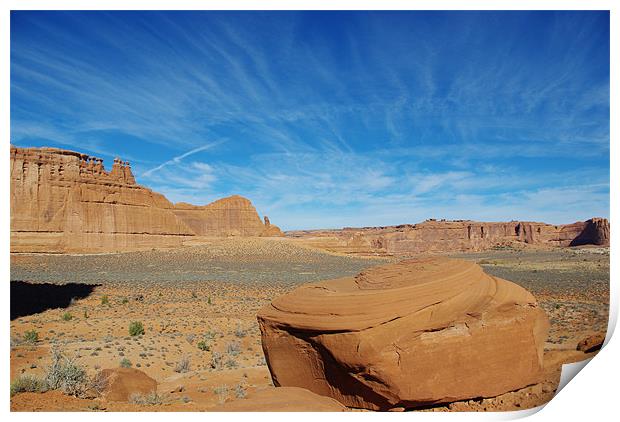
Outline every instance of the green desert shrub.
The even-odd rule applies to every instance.
[[[131,361],[127,358],[123,358],[120,362],[120,367],[126,368],[130,368],[132,365]]]
[[[73,317],[72,313],[66,312],[62,315],[62,319],[65,321],[70,321]]]
[[[197,345],[198,349],[202,351],[209,351],[210,349],[210,345],[208,341],[204,340],[203,340],[197,343]]]
[[[54,390],[60,390],[67,395],[79,396],[86,392],[89,386],[90,381],[84,368],[77,364],[75,358],[70,358],[64,355],[63,351],[57,347],[52,347],[52,364],[47,368],[45,381],[49,389]]]
[[[23,335],[23,338],[24,342],[28,343],[33,344],[37,342],[39,338],[38,336],[38,332],[34,330],[28,330],[30,331],[26,331]]]
[[[106,295],[104,295],[101,299],[101,304],[104,305],[109,305],[109,297]]]
[[[129,303],[129,299],[126,297],[124,297],[121,301],[122,304],[126,304]]]
[[[129,334],[132,336],[144,335],[145,332],[144,329],[142,322],[138,321],[134,321],[130,323],[129,328]]]
[[[33,375],[26,374],[22,374],[12,381],[10,387],[10,393],[11,397],[18,393],[25,392],[44,392],[48,390],[48,386],[44,379]]]

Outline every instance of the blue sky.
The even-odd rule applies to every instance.
[[[561,224],[609,214],[609,16],[607,12],[15,12],[11,12],[11,143],[18,146],[56,146],[103,157],[108,170],[115,155],[130,161],[138,182],[164,194],[171,200],[204,204],[233,193],[251,198],[258,210],[284,229],[317,228],[415,223],[427,218],[472,219],[485,221],[530,220]]]

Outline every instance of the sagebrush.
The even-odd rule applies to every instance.
[[[44,392],[49,389],[45,379],[33,375],[25,374],[21,374],[15,379],[11,382],[10,389],[10,393],[11,397],[18,393],[25,392]]]

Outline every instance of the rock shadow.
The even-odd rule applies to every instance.
[[[92,284],[70,283],[62,285],[58,284],[40,283],[31,283],[19,280],[10,282],[10,320],[42,312],[49,309],[60,308],[67,308],[71,303],[72,299],[81,299],[90,295],[99,284]]]
[[[602,243],[603,239],[596,224],[592,220],[588,220],[584,228],[581,233],[570,242],[569,246],[574,247],[574,246],[593,245],[599,245]]]

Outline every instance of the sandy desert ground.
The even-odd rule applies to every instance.
[[[94,375],[101,369],[119,367],[122,363],[141,370],[159,382],[156,404],[121,403],[94,398],[76,398],[54,391],[43,393],[19,393],[10,398],[13,411],[208,411],[225,402],[251,396],[255,391],[273,387],[263,354],[256,315],[258,309],[301,283],[357,274],[363,268],[397,260],[398,257],[365,258],[331,254],[287,239],[219,239],[205,245],[166,250],[96,255],[11,255],[11,292],[23,292],[18,307],[12,308],[11,331],[11,380],[21,374],[41,375],[49,364],[51,345],[58,345]],[[434,411],[457,410],[518,410],[542,404],[552,398],[559,379],[561,363],[581,360],[594,355],[575,350],[578,342],[594,334],[606,332],[609,300],[609,248],[592,248],[541,250],[506,249],[450,255],[478,262],[488,273],[516,282],[532,292],[549,316],[551,328],[545,348],[546,379],[544,383],[494,398],[459,402],[427,409]],[[67,306],[40,310],[32,302],[32,290],[51,297],[44,284],[80,283],[59,294],[69,297]],[[145,335],[131,336],[127,328],[132,321],[142,321]],[[32,329],[38,333],[38,342],[26,342],[23,336]]]

